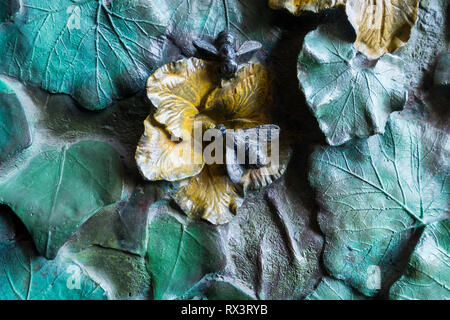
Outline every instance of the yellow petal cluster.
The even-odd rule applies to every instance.
[[[309,11],[318,12],[325,9],[340,5],[345,5],[348,18],[356,31],[357,37],[355,44],[358,50],[363,53],[369,58],[373,59],[377,59],[386,53],[391,53],[406,44],[410,37],[411,31],[416,22],[418,15],[419,0],[310,0],[269,0],[269,7],[276,9],[286,9],[297,16],[303,11]]]
[[[215,164],[205,164],[202,153],[203,146],[201,141],[194,141],[197,120],[202,122],[201,131],[224,124],[227,129],[241,129],[270,123],[272,100],[271,79],[265,67],[260,64],[247,64],[239,70],[233,79],[221,80],[215,63],[193,58],[189,58],[167,64],[158,69],[147,81],[147,94],[156,111],[144,121],[144,132],[137,147],[135,156],[138,168],[145,179],[153,181],[158,180],[179,181],[177,190],[173,195],[174,200],[188,216],[204,218],[214,224],[223,224],[229,222],[243,202],[245,190],[267,186],[285,171],[289,159],[282,156],[282,163],[248,171],[237,185],[228,177],[225,165]]]

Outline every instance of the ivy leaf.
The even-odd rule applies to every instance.
[[[49,0],[24,0],[25,15],[13,23],[7,24],[0,32],[0,38],[3,44],[0,49],[4,61],[0,70],[4,73],[39,85],[50,92],[61,92],[70,94],[82,105],[89,109],[100,109],[110,104],[112,100],[133,93],[142,86],[144,80],[159,58],[159,49],[155,38],[164,32],[170,17],[170,10],[162,3],[155,4],[149,1],[87,1],[77,2],[66,0],[56,2]]]
[[[419,242],[410,259],[404,274],[392,287],[390,291],[390,299],[397,299],[420,300],[450,300],[450,295],[450,219],[427,226]]]
[[[342,281],[334,279],[328,277],[324,277],[321,281],[319,285],[314,292],[309,295],[305,300],[366,300],[367,298],[360,294],[352,288],[348,286]]]
[[[175,8],[176,12],[173,18],[176,28],[185,32],[189,32],[200,37],[206,37],[215,38],[222,31],[228,29],[234,33],[240,41],[253,40],[259,41],[265,49],[270,51],[276,43],[281,33],[278,27],[274,26],[276,17],[264,1],[256,0],[248,0],[244,1],[240,0],[188,0],[182,1],[176,0],[172,0],[171,8]]]
[[[0,164],[10,157],[31,145],[31,138],[30,131],[24,110],[14,89],[0,79]]]
[[[378,0],[371,2],[360,0],[347,0],[346,11],[349,20],[355,29],[357,36],[355,43],[357,49],[371,59],[377,59],[386,53],[391,53],[403,46],[408,42],[411,34],[411,30],[415,25],[418,15],[418,9],[420,0]]]
[[[87,229],[83,225],[77,232],[75,237],[69,241],[64,248],[67,248],[67,258],[75,263],[87,274],[104,288],[108,299],[147,299],[151,297],[150,292],[150,277],[147,272],[144,258],[125,251],[104,247],[88,242],[88,238],[85,238],[84,233]]]
[[[154,184],[146,184],[146,186],[138,185],[128,201],[120,201],[102,209],[81,226],[65,246],[67,255],[80,266],[86,273],[91,275],[105,290],[109,299],[146,299],[151,297],[151,287],[150,276],[147,271],[144,257],[146,253],[149,229],[148,224],[152,204],[162,196],[160,185]]]
[[[370,62],[364,60],[363,55],[358,55],[353,45],[340,39],[340,37],[331,31],[324,26],[309,33],[305,38],[304,44],[298,60],[298,78],[310,109],[318,121],[322,131],[331,145],[339,145],[355,137],[364,137],[383,132],[388,117],[391,112],[402,109],[407,101],[407,92],[404,87],[404,78],[402,70],[402,61],[397,57],[390,55],[384,55],[374,66],[366,65]]]
[[[244,285],[237,282],[236,279],[217,274],[208,274],[187,292],[182,298],[192,300],[256,300],[251,291],[251,290]]]
[[[83,237],[76,241],[78,244],[77,251],[89,245],[97,245],[101,247],[125,251],[133,255],[145,256],[147,251],[148,231],[148,223],[151,206],[162,197],[162,188],[155,184],[148,184],[144,186],[138,185],[128,200],[121,201],[108,206],[102,209],[84,224],[79,236]],[[75,239],[72,239],[72,247],[76,247]],[[78,237],[78,232],[74,237]]]
[[[21,0],[0,0],[0,26],[2,22],[6,22],[11,20],[21,13],[23,8],[23,4]]]
[[[104,299],[104,290],[91,279],[75,264],[71,263],[60,257],[52,261],[49,261],[42,257],[40,257],[31,241],[20,241],[13,239],[7,240],[0,237],[0,299],[5,300],[59,300]],[[0,213],[0,230],[8,229],[11,227],[6,222],[7,218],[5,213]]]
[[[0,48],[0,54],[3,58],[0,72],[36,84],[49,91],[69,94],[85,108],[93,110],[101,109],[111,104],[113,100],[129,96],[145,87],[145,80],[155,68],[170,59],[166,50],[169,43],[165,37],[176,26],[178,33],[197,34],[214,37],[226,27],[225,17],[228,17],[231,30],[236,31],[240,38],[263,38],[265,44],[269,46],[278,38],[270,31],[270,12],[259,0],[253,0],[244,4],[237,0],[220,1],[212,0],[158,0],[154,1],[142,0],[115,0],[111,1],[95,0],[80,1],[62,0],[56,3],[51,0],[24,0],[23,9],[27,12],[15,19],[13,23],[6,23],[0,31],[0,40],[3,44]],[[12,9],[6,5],[6,10]]]
[[[391,53],[406,44],[410,37],[411,31],[416,22],[418,14],[419,0],[375,0],[371,1],[361,0],[269,0],[269,6],[274,9],[286,9],[297,16],[303,11],[319,12],[325,9],[337,6],[345,5],[348,19],[355,29],[356,37],[355,45],[358,50],[371,59],[377,59],[386,53]]]
[[[153,294],[155,299],[176,299],[182,296],[207,274],[222,270],[225,262],[225,258],[219,228],[205,223],[189,221],[184,215],[179,214],[164,201],[155,204],[153,215],[150,222],[148,249],[146,259],[148,271],[152,278]]]
[[[28,162],[24,168],[9,177],[0,184],[0,202],[9,205],[23,222],[31,234],[39,251],[48,258],[54,258],[60,248],[78,228],[82,223],[104,206],[117,201],[121,196],[123,186],[122,175],[122,165],[116,151],[105,143],[93,141],[83,141],[69,147],[51,148],[37,155]]]
[[[450,217],[448,202],[449,186],[447,177],[449,170],[449,141],[445,133],[419,121],[401,119],[400,115],[394,114],[388,123],[386,133],[350,143],[340,147],[323,147],[314,152],[311,159],[310,181],[316,192],[316,196],[322,210],[319,216],[319,223],[326,237],[326,243],[324,251],[324,264],[332,276],[341,279],[368,296],[373,296],[389,287],[401,270],[400,262],[413,239],[414,231],[421,226]]]

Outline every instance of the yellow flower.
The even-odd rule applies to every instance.
[[[286,168],[290,153],[288,149],[282,148],[279,165],[270,165],[257,169],[247,171],[238,184],[233,183],[228,176],[225,165],[215,164],[206,164],[203,155],[204,146],[202,141],[195,141],[195,123],[201,123],[201,133],[222,123],[228,129],[241,129],[270,123],[270,110],[272,106],[271,83],[268,71],[260,64],[247,64],[239,70],[234,78],[227,80],[221,80],[215,63],[193,58],[168,63],[156,71],[147,81],[147,94],[156,110],[144,122],[145,130],[136,150],[136,159],[139,170],[145,179],[154,181],[158,180],[179,181],[179,185],[172,197],[188,216],[204,218],[214,224],[223,224],[229,222],[242,204],[246,190],[266,186],[282,175]]]
[[[397,49],[405,45],[409,39],[413,27],[417,19],[418,15],[419,0],[374,0],[370,1],[366,0],[269,0],[269,6],[274,9],[286,9],[297,16],[303,11],[309,11],[318,12],[325,9],[340,5],[345,5],[348,18],[356,31],[357,37],[355,44],[357,49],[371,59],[377,59],[386,53],[392,53]]]

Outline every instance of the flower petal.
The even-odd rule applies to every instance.
[[[242,177],[240,183],[244,187],[244,191],[258,189],[265,187],[269,185],[282,176],[285,172],[292,154],[292,150],[290,146],[288,141],[280,139],[278,162],[272,162],[265,166],[261,168],[248,170]]]
[[[265,67],[260,64],[248,64],[239,70],[234,78],[227,80],[223,80],[221,86],[213,91],[209,96],[205,105],[205,114],[209,115],[216,123],[229,123],[226,128],[239,128],[253,126],[270,122],[268,114],[272,105],[272,93],[271,80]]]
[[[144,122],[145,130],[138,144],[135,156],[138,168],[145,179],[154,181],[161,180],[174,181],[191,177],[200,173],[204,165],[201,148],[194,148],[194,143],[190,139],[179,142],[171,140],[168,134],[162,129],[152,124],[152,116],[150,115]]]
[[[243,193],[241,187],[232,183],[227,174],[224,166],[218,165],[206,165],[200,174],[196,176],[182,181],[179,190],[174,194],[173,199],[189,217],[200,217],[216,225],[224,224],[230,221],[233,216],[237,214],[237,209],[243,204]]]
[[[286,9],[293,14],[298,15],[303,11],[319,12],[324,9],[330,8],[339,5],[344,5],[346,0],[269,0],[269,6],[273,9]]]
[[[147,79],[147,95],[157,110],[154,115],[155,120],[166,127],[167,131],[178,138],[188,138],[192,133],[192,123],[194,119],[199,112],[199,107],[206,96],[220,83],[220,79],[217,67],[214,63],[194,58],[190,58],[168,63],[160,68],[151,76]]]
[[[376,59],[387,53],[392,53],[397,49],[405,45],[409,38],[413,27],[418,17],[418,12],[419,0],[375,0],[371,1],[351,0],[347,0],[346,11],[349,20],[355,29],[357,34],[357,38],[355,44],[357,49],[371,59]]]

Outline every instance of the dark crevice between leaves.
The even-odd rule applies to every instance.
[[[447,3],[447,8],[445,12],[445,31],[447,43],[447,47],[450,40],[450,5],[448,4]]]
[[[389,280],[384,287],[374,299],[389,300],[389,293],[390,289],[395,282],[403,275],[406,269],[411,256],[415,249],[426,227],[420,227],[413,232],[408,241],[406,245],[403,249],[401,253],[397,258],[396,261],[391,261],[394,265],[392,270],[393,272],[389,276]]]
[[[354,31],[347,18],[344,8],[338,7],[317,14],[306,12],[297,17],[283,11],[279,12],[278,20],[283,31],[279,40],[267,60],[271,62],[269,66],[275,77],[274,86],[274,105],[277,106],[274,116],[277,123],[280,123],[282,128],[290,128],[290,136],[306,144],[325,144],[325,137],[319,127],[317,120],[311,113],[308,107],[304,96],[300,89],[300,85],[297,76],[297,63],[299,54],[303,45],[305,36],[320,25],[325,24],[338,24],[341,32],[349,41],[353,41],[356,36]]]
[[[6,205],[0,204],[0,217],[5,220],[8,227],[11,232],[11,237],[8,237],[7,241],[15,241],[19,242],[23,241],[27,241],[33,242],[32,237],[23,223],[10,207]]]

